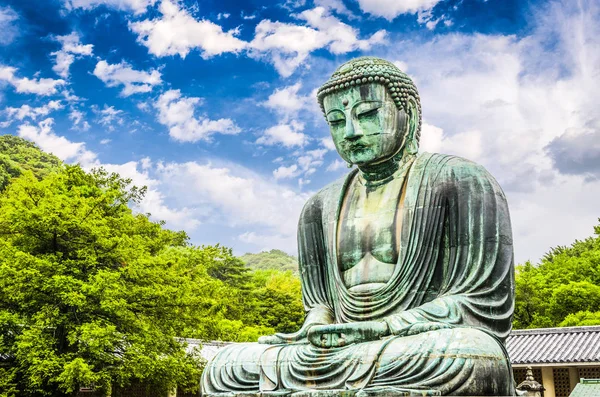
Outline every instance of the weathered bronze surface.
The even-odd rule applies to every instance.
[[[325,187],[307,202],[300,217],[298,232],[299,258],[306,320],[299,332],[262,337],[259,342],[226,346],[206,367],[201,383],[204,395],[241,394],[304,395],[357,397],[415,395],[514,396],[514,385],[504,342],[510,330],[514,303],[514,275],[512,235],[506,198],[495,180],[483,167],[456,156],[424,153],[417,155],[421,121],[419,96],[411,80],[393,64],[377,58],[359,58],[342,65],[317,93],[339,155],[347,162],[358,166],[344,178]]]

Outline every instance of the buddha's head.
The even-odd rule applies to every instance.
[[[343,159],[350,164],[365,165],[382,163],[390,159],[401,159],[403,155],[417,153],[421,124],[420,103],[418,93],[411,79],[395,65],[385,60],[371,57],[362,57],[346,62],[337,69],[326,83],[318,90],[317,97],[322,110],[330,127],[331,134],[338,152]]]

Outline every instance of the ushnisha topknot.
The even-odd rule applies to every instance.
[[[417,104],[419,116],[419,124],[417,129],[416,140],[418,143],[420,137],[421,123],[421,108],[420,101],[417,89],[411,78],[392,63],[383,59],[374,57],[359,57],[351,60],[343,64],[336,70],[325,84],[318,89],[317,94],[317,99],[324,114],[325,114],[323,102],[324,98],[328,95],[350,87],[374,82],[379,83],[384,85],[393,99],[398,109],[406,111],[408,99],[412,98]]]

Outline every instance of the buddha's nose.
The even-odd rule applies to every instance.
[[[360,128],[360,127],[355,126],[353,121],[350,117],[346,119],[346,122],[344,138],[344,139],[349,140],[355,140],[361,137],[363,134]]]

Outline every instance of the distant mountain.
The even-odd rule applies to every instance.
[[[26,170],[32,171],[36,177],[40,179],[49,173],[59,169],[63,163],[60,159],[53,155],[44,152],[33,143],[22,138],[6,134],[8,135],[0,135],[0,192],[4,189],[11,178],[19,176]]]
[[[274,250],[260,252],[255,254],[249,253],[244,254],[240,258],[251,270],[278,270],[285,271],[289,270],[296,274],[298,273],[298,262],[296,257],[289,255],[281,250],[273,249]]]

